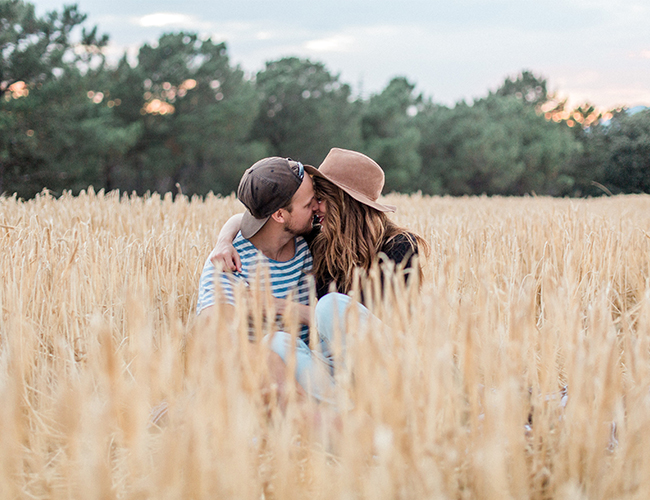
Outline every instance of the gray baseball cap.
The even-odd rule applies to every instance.
[[[246,206],[247,210],[244,214],[241,225],[241,233],[244,238],[248,239],[255,235],[264,225],[273,213],[289,204],[293,196],[302,183],[304,176],[304,167],[301,163],[288,158],[270,157],[259,160],[245,171],[240,181],[237,194],[238,199]]]

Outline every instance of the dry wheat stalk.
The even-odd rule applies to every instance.
[[[646,438],[650,415],[650,196],[633,196],[583,200],[536,198],[440,198],[392,196],[390,202],[400,206],[395,219],[425,236],[432,246],[421,294],[395,281],[395,290],[373,306],[384,324],[350,346],[347,367],[337,371],[339,410],[292,397],[284,413],[261,396],[258,384],[267,376],[263,347],[245,341],[247,309],[241,305],[234,325],[222,321],[201,330],[193,319],[200,270],[221,224],[241,207],[234,198],[138,197],[89,192],[74,197],[42,195],[31,201],[0,198],[0,342],[0,497],[5,498],[561,498],[647,498],[650,493],[650,438]],[[151,411],[165,401],[167,413],[153,426]]]

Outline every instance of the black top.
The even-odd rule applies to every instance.
[[[404,270],[412,269],[412,262],[413,256],[418,254],[417,244],[415,238],[411,233],[411,240],[404,234],[399,234],[384,243],[380,251],[384,254],[398,266],[404,261]],[[319,299],[329,292],[329,287],[333,280],[332,278],[324,280],[318,279],[316,285],[316,292]],[[314,238],[309,238],[308,243],[312,242]],[[382,276],[382,287],[383,285],[383,274]],[[339,288],[339,292],[343,291]]]

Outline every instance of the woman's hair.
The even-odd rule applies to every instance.
[[[322,226],[320,233],[314,240],[312,247],[312,253],[314,261],[314,273],[317,279],[326,280],[330,278],[336,282],[340,292],[347,293],[352,288],[353,278],[353,271],[356,267],[368,272],[373,264],[377,262],[382,248],[386,242],[398,235],[405,235],[414,247],[427,252],[428,246],[424,239],[393,223],[386,214],[356,200],[328,180],[314,176],[314,189],[317,197],[327,203],[326,222]],[[421,279],[421,269],[418,270]]]

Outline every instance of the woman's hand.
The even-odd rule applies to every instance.
[[[240,256],[235,249],[232,243],[240,229],[243,214],[235,214],[225,223],[220,232],[216,244],[209,257],[212,262],[217,268],[221,265],[224,271],[242,272],[242,268]]]
[[[295,302],[290,302],[289,300],[285,299],[274,298],[275,306],[276,310],[276,314],[283,315],[289,307],[294,308],[294,312],[298,314],[298,322],[302,324],[309,325],[311,321],[311,317],[310,310],[309,306]]]
[[[215,247],[210,254],[210,259],[217,269],[221,265],[223,270],[226,271],[241,272],[241,260],[238,253],[230,241],[218,241]]]

